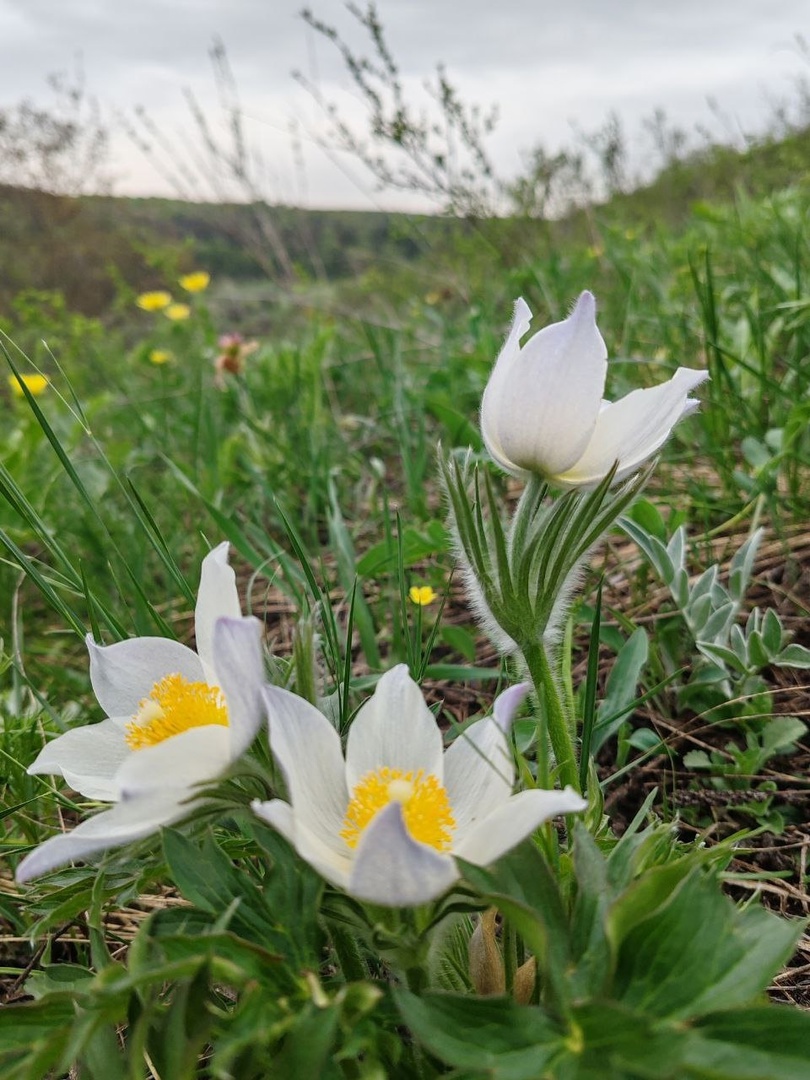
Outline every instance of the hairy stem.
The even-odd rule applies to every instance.
[[[554,678],[545,648],[542,641],[522,647],[523,655],[531,676],[539,703],[541,716],[545,719],[548,734],[554,754],[561,782],[565,786],[570,785],[576,792],[580,791],[575,752],[558,686]],[[540,731],[539,742],[543,743],[545,739],[545,731]]]

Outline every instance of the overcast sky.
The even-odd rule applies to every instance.
[[[701,123],[721,128],[707,102],[715,99],[732,129],[762,127],[773,100],[790,97],[797,78],[810,76],[810,63],[797,43],[797,35],[810,34],[810,4],[804,0],[556,0],[379,0],[377,8],[410,95],[423,101],[422,85],[441,61],[465,100],[499,108],[500,120],[490,145],[502,175],[517,172],[522,154],[540,141],[551,149],[573,142],[572,123],[586,130],[595,128],[612,109],[620,115],[634,141],[642,118],[661,105],[673,120],[689,127]],[[264,160],[263,194],[271,199],[323,207],[413,207],[404,196],[376,194],[372,180],[351,159],[325,152],[316,141],[325,131],[325,120],[313,99],[292,79],[293,68],[301,71],[362,130],[363,109],[334,47],[307,27],[299,16],[300,0],[0,0],[0,108],[27,98],[48,103],[47,74],[73,69],[79,56],[87,84],[114,130],[111,170],[116,193],[174,194],[169,184],[128,137],[117,115],[132,117],[135,106],[142,105],[164,134],[175,160],[187,160],[200,177],[205,167],[194,162],[195,126],[183,95],[190,89],[217,131],[221,113],[208,51],[216,35],[224,41],[248,124],[249,139]],[[315,14],[356,45],[365,40],[341,0],[309,0]]]

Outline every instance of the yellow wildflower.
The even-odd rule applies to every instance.
[[[166,291],[151,291],[140,294],[136,299],[136,304],[142,309],[146,311],[160,311],[166,309],[171,303],[171,294]]]
[[[158,349],[154,349],[150,351],[148,358],[152,364],[158,365],[162,365],[172,360],[172,353],[166,350]]]
[[[48,385],[48,380],[44,375],[38,374],[21,374],[19,377],[13,374],[8,377],[8,382],[14,396],[20,398],[24,396],[23,384],[34,397],[38,396],[45,390]]]
[[[431,586],[424,585],[422,586],[412,586],[409,591],[409,598],[411,602],[419,606],[423,606],[431,604],[436,598],[436,594]]]
[[[195,293],[203,291],[207,288],[210,282],[210,273],[203,271],[197,271],[180,277],[179,282],[180,286],[186,291],[191,293]]]
[[[171,321],[183,321],[189,318],[191,311],[189,305],[182,303],[174,303],[165,308],[164,313]]]

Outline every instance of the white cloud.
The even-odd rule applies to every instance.
[[[627,3],[622,0],[570,0],[565,6],[540,0],[465,0],[462,10],[457,0],[378,0],[381,19],[407,85],[419,92],[440,59],[467,100],[499,107],[501,120],[492,147],[507,170],[519,167],[520,151],[542,141],[552,147],[571,141],[571,120],[586,130],[596,127],[612,108],[622,115],[630,128],[659,105],[686,127],[711,118],[706,101],[712,96],[746,127],[764,122],[768,96],[789,95],[791,78],[810,72],[793,39],[806,18],[806,0],[733,0]],[[294,201],[306,196],[313,205],[371,205],[370,182],[363,178],[360,192],[344,170],[362,178],[362,169],[348,160],[339,169],[308,137],[323,128],[323,117],[289,74],[296,67],[318,83],[327,98],[338,98],[350,117],[362,123],[363,110],[333,46],[307,28],[297,14],[303,0],[149,0],[124,5],[102,0],[0,0],[0,37],[4,45],[4,63],[0,71],[0,102],[9,105],[27,96],[46,102],[45,75],[67,68],[80,55],[89,89],[111,112],[143,105],[176,147],[193,138],[193,125],[182,94],[189,87],[215,126],[221,121],[208,53],[215,35],[224,39],[251,134],[262,147],[273,196]],[[167,192],[167,188],[121,131],[117,130],[113,168],[122,192]],[[310,0],[316,15],[365,48],[363,36],[340,0]],[[294,161],[290,124],[297,123],[305,178]],[[405,205],[404,198],[387,195],[384,205]]]

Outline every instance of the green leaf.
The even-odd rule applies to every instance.
[[[786,646],[778,655],[773,662],[779,666],[784,666],[802,669],[810,669],[810,650],[798,644],[794,643]]]
[[[771,657],[764,645],[761,633],[757,631],[751,631],[747,636],[748,653],[752,669],[759,671],[768,666],[771,661]]]
[[[33,1043],[53,1035],[61,1029],[66,1029],[75,1019],[75,1000],[71,991],[50,994],[39,1002],[7,1005],[0,1012],[0,1063],[3,1055],[11,1051],[29,1048]]]
[[[201,845],[191,842],[178,830],[165,829],[163,835],[164,852],[173,878],[184,897],[203,910],[218,917],[233,907],[229,929],[253,942],[280,953],[295,963],[313,964],[312,925],[314,918],[310,905],[303,900],[307,888],[311,889],[312,872],[305,872],[298,861],[301,885],[297,887],[289,874],[269,875],[265,889],[261,892],[251,879],[234,865],[208,832]],[[288,891],[280,899],[279,892],[282,882],[289,885]],[[291,919],[289,908],[299,900],[300,906]],[[280,911],[273,907],[279,902]]]
[[[250,834],[263,851],[270,857],[272,865],[263,883],[264,905],[284,931],[285,939],[289,941],[283,951],[292,958],[296,966],[317,968],[322,946],[322,936],[319,926],[319,912],[324,883],[322,879],[276,831],[256,820],[251,820],[248,826]]]
[[[643,498],[636,501],[628,512],[627,516],[652,536],[661,541],[665,541],[667,529],[663,517],[655,504]]]
[[[284,961],[280,955],[227,931],[219,931],[210,923],[204,927],[197,924],[194,937],[187,922],[180,932],[173,932],[175,919],[164,919],[165,912],[157,912],[144,925],[142,932],[147,937],[141,944],[141,956],[136,964],[130,963],[131,970],[147,972],[158,963],[175,965],[197,960],[200,967],[209,965],[217,978],[239,986],[251,981],[267,986],[277,986],[285,981],[286,973],[282,969]]]
[[[675,569],[666,547],[657,537],[649,534],[644,528],[625,515],[619,521],[619,525],[640,548],[665,584],[669,585],[674,578]]]
[[[210,973],[205,963],[194,975],[181,981],[163,996],[163,1008],[153,1011],[148,1038],[148,1050],[158,1075],[162,1077],[176,1077],[180,1080],[191,1080],[197,1073],[196,1065],[214,1023],[214,1016],[209,1004],[211,996]]]
[[[789,956],[802,929],[800,924],[789,922],[757,907],[741,910],[722,894],[718,881],[697,869],[670,890],[668,898],[661,888],[679,867],[675,864],[653,870],[615,904],[608,917],[609,934],[617,950],[613,994],[624,1003],[655,1016],[683,1020],[713,1009],[734,1007],[747,1003],[762,991]]]
[[[538,1080],[563,1043],[562,1034],[540,1009],[518,1005],[508,998],[479,998],[451,994],[429,993],[418,996],[398,987],[391,992],[403,1022],[418,1040],[445,1064],[458,1069],[472,1070],[472,1075],[485,1076],[490,1080]]]
[[[648,659],[648,637],[645,630],[639,626],[627,640],[615,660],[607,680],[605,696],[598,710],[592,738],[592,753],[597,753],[599,749],[619,728],[633,710],[636,698],[637,685]]]
[[[760,528],[755,531],[736,552],[730,564],[728,586],[730,595],[737,604],[742,601],[747,590],[760,542],[764,534],[764,530]]]
[[[807,731],[807,725],[801,720],[796,717],[786,716],[780,716],[769,719],[761,735],[763,749],[768,752],[768,757],[781,752],[789,752],[795,749],[795,743],[804,736]]]
[[[711,642],[719,637],[724,638],[728,632],[729,627],[733,620],[738,606],[730,601],[715,610],[706,622],[701,632],[702,638],[706,641]]]
[[[555,1077],[580,1080],[637,1080],[683,1080],[682,1062],[686,1047],[682,1033],[613,1002],[589,1001],[575,1008],[571,1017],[572,1035],[567,1041],[568,1054],[556,1063]]]
[[[343,1075],[331,1059],[340,1013],[339,1006],[333,1003],[321,1008],[310,1002],[305,1005],[287,1034],[281,1051],[273,1063],[273,1076],[295,1078],[317,1077],[326,1080],[338,1080]]]
[[[587,829],[578,821],[574,830],[573,853],[577,890],[571,920],[571,954],[577,965],[573,978],[573,995],[597,996],[608,974],[611,961],[611,952],[604,929],[605,914],[613,894],[608,881],[606,861]]]
[[[762,636],[765,647],[771,657],[776,656],[779,652],[782,646],[783,634],[782,626],[778,615],[772,608],[768,608],[765,613],[762,626]]]
[[[86,988],[88,981],[93,978],[93,973],[86,968],[73,964],[48,964],[33,972],[26,981],[25,986],[26,992],[36,999],[43,998],[46,994],[62,991],[80,991]]]
[[[699,651],[710,660],[718,660],[726,664],[734,671],[744,674],[747,670],[746,658],[739,657],[735,651],[729,648],[709,642],[699,641],[696,644]]]
[[[684,1061],[688,1077],[704,1080],[806,1080],[810,1073],[810,1013],[785,1006],[758,1006],[752,1008],[729,1010],[702,1018],[693,1025]]]

